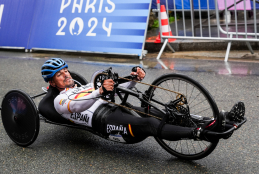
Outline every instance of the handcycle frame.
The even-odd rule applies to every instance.
[[[120,87],[118,85],[117,90],[118,90],[122,92],[122,93],[126,93],[126,95],[123,99],[121,105],[126,104],[127,99],[129,95],[131,95],[137,98],[141,101],[150,106],[156,109],[164,115],[169,115],[166,112],[158,108],[154,105],[148,101],[144,98],[143,97],[144,94],[143,93],[139,93],[126,88]],[[223,138],[227,135],[235,130],[239,129],[247,120],[245,117],[243,121],[239,123],[235,123],[235,125],[233,127],[226,131],[219,133],[220,132],[207,131],[206,133],[210,135],[215,136],[219,138]],[[151,100],[157,103],[166,107],[166,104],[164,104],[154,99]]]
[[[167,109],[166,110],[166,111],[160,109],[146,99],[149,97],[150,93],[147,90],[145,94],[140,91],[136,92],[134,91],[123,87],[117,86],[115,91],[121,100],[123,102],[119,105],[125,105],[127,101],[129,95],[131,95],[137,98],[138,99],[146,105],[150,106],[162,113],[165,117],[168,117]],[[246,118],[239,123],[235,123],[235,125],[231,128],[228,130],[223,132],[219,132],[207,131],[206,133],[209,135],[214,136],[220,139],[220,138],[224,138],[232,132],[240,128],[247,120]],[[132,76],[128,76],[121,79],[120,79],[118,78],[117,73],[112,73],[112,69],[111,67],[105,71],[107,73],[107,77],[108,77],[114,80],[116,85],[116,83],[120,84],[126,81],[125,80],[121,80],[123,79],[127,79],[132,80],[136,77]],[[184,101],[181,99],[186,97],[182,95],[179,98],[171,102],[177,104],[175,103],[183,102],[186,104],[187,101]],[[152,101],[167,108],[167,106],[167,105],[152,98],[151,101]],[[119,94],[121,93],[125,93],[125,96],[123,97]],[[161,121],[167,120],[167,118],[162,118]]]
[[[168,116],[167,112],[163,110],[158,108],[148,100],[150,94],[148,92],[146,93],[145,94],[139,91],[135,91],[119,86],[116,87],[116,92],[119,97],[122,101],[120,105],[126,105],[129,96],[133,96],[140,100],[143,103],[154,108],[165,116]],[[39,120],[43,120],[46,124],[47,123],[64,126],[74,128],[81,129],[85,130],[102,137],[103,136],[96,132],[91,128],[85,126],[73,124],[66,124],[58,122],[54,122],[49,120],[42,115],[37,111],[37,115],[38,113]],[[246,122],[246,118],[240,123],[236,123],[233,127],[228,130],[224,132],[216,132],[208,131],[207,134],[218,137],[219,138],[224,138],[228,135],[230,134],[234,131],[238,129]],[[29,96],[31,101],[36,98],[46,94],[48,92],[43,92],[43,93],[35,95],[36,96]],[[167,104],[162,103],[152,98],[151,97],[151,101],[155,102],[167,108]],[[203,157],[192,157],[187,158],[180,156],[175,155],[178,157],[186,159],[199,159]],[[31,142],[25,145],[26,146],[31,144],[36,140],[38,133],[38,131],[34,140],[33,138],[33,142]],[[121,81],[117,83],[122,83],[126,80],[118,80]],[[20,144],[16,142],[14,142],[21,146],[24,146]],[[162,118],[162,122],[165,119],[167,118]],[[123,97],[121,94],[122,92],[124,95]],[[158,137],[154,137],[159,139],[159,134]],[[1,108],[0,108],[1,111],[3,109]],[[212,151],[216,146],[211,150]],[[130,78],[129,76],[126,78]],[[175,99],[178,100],[180,99]],[[158,143],[161,145],[159,142]]]

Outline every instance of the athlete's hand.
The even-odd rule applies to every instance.
[[[142,80],[144,79],[145,75],[145,73],[141,68],[137,67],[137,72],[131,72],[131,75],[137,75],[137,80],[141,81]]]
[[[115,82],[111,79],[106,79],[108,80],[104,80],[104,81],[101,88],[99,88],[99,93],[102,94],[104,92],[103,87],[108,91],[113,91]]]

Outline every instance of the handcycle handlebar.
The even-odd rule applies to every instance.
[[[121,84],[127,82],[129,81],[125,79],[128,79],[133,80],[137,77],[136,76],[130,75],[128,76],[124,76],[126,77],[120,78],[118,80],[118,84]]]
[[[134,91],[124,87],[118,86],[117,86],[116,90],[124,93],[127,93],[133,96],[138,97],[139,97],[140,93]]]
[[[110,100],[113,102],[115,101],[114,96],[114,95],[118,89],[118,85],[130,81],[128,80],[133,80],[137,77],[133,75],[132,75],[124,77],[125,78],[120,78],[118,74],[119,73],[112,72],[112,67],[109,68],[101,73],[97,74],[93,82],[94,84],[94,88],[97,89],[101,87],[104,81],[104,80],[111,79],[114,81],[114,90],[112,91],[106,91],[106,89],[102,95],[102,99],[109,100]],[[134,96],[138,96],[137,93],[133,92],[129,90],[125,91],[127,89],[122,89],[120,90],[128,93]]]
[[[239,123],[235,123],[232,128],[231,128],[228,130],[224,132],[218,133],[220,132],[207,131],[206,134],[209,135],[214,136],[218,138],[223,138],[225,137],[233,131],[234,131],[240,128],[247,120],[245,117],[243,121]]]

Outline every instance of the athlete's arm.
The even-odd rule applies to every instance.
[[[138,67],[136,67],[137,71],[135,72],[131,72],[130,76],[131,75],[137,76],[135,80],[139,80],[139,81],[143,80],[146,74],[144,70],[142,68]],[[130,82],[123,83],[118,86],[121,86],[129,89],[133,87],[138,83],[134,81],[128,81]]]
[[[114,87],[114,81],[110,79],[106,79],[108,80],[104,80],[103,86],[100,89],[96,90],[89,94],[82,97],[79,98],[81,99],[74,99],[66,93],[58,95],[55,99],[54,102],[54,106],[58,113],[62,114],[66,114],[78,112],[82,112],[88,109],[96,102],[98,96],[99,97],[103,92],[103,88],[104,86],[107,91],[112,91]],[[137,79],[140,80],[141,80],[145,77],[145,73],[141,68],[137,68],[137,72],[131,73],[133,75],[137,75]],[[131,81],[119,85],[127,88],[131,88],[135,86],[137,82]]]
[[[57,112],[61,114],[77,113],[82,112],[88,109],[95,103],[98,98],[95,98],[100,96],[99,89],[94,91],[88,95],[81,97],[78,99],[73,99],[70,95],[70,98],[66,93],[58,95],[55,99],[54,102],[54,106]]]

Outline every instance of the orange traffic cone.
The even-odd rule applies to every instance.
[[[169,25],[168,22],[168,18],[166,12],[165,6],[163,5],[161,5],[160,13],[161,15],[161,23],[162,27],[161,25],[162,35],[165,36],[173,36]],[[157,37],[155,42],[153,43],[161,43],[160,32],[159,33]],[[176,40],[177,39],[168,39],[168,42],[172,42]]]

